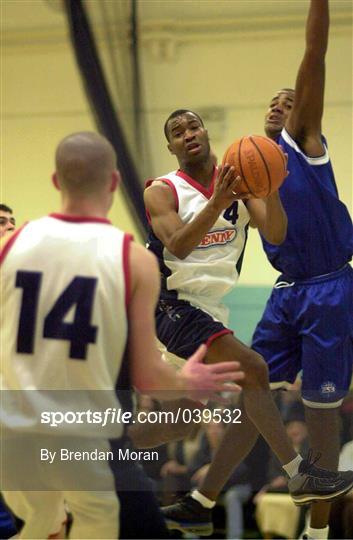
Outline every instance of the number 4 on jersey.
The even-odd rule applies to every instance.
[[[87,355],[87,344],[96,342],[97,327],[90,324],[97,279],[85,277],[75,277],[58,298],[44,320],[43,333],[43,338],[66,340],[70,342],[69,358],[85,360]],[[34,349],[34,341],[37,318],[37,312],[42,276],[39,272],[18,271],[16,277],[16,287],[23,289],[22,301],[21,305],[17,341],[17,352],[32,354]],[[64,317],[75,306],[75,313],[73,322],[65,322]]]
[[[223,215],[224,218],[229,221],[230,221],[234,226],[239,216],[238,213],[238,202],[236,201],[234,202],[233,202],[231,206],[228,207],[225,211]]]

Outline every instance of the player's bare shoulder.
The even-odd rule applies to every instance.
[[[144,191],[144,201],[147,209],[153,208],[158,204],[159,209],[164,208],[175,208],[175,199],[170,185],[161,179],[156,179],[148,182],[148,183]]]

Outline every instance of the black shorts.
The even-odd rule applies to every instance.
[[[216,338],[226,334],[232,334],[233,332],[203,310],[192,305],[188,302],[183,300],[160,300],[157,306],[156,313],[156,319],[157,337],[169,352],[181,358],[186,359],[194,353],[201,344],[206,344],[208,347]]]

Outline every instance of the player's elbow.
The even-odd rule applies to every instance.
[[[282,226],[276,229],[269,232],[266,238],[266,239],[270,244],[275,245],[280,245],[285,241],[287,234],[287,222],[285,222]]]
[[[168,243],[170,244],[166,246],[169,252],[176,257],[181,260],[183,260],[189,255],[190,251],[190,250],[186,249],[180,242],[176,241],[172,241]]]
[[[145,376],[137,376],[133,377],[132,383],[135,388],[139,393],[149,395],[154,393],[159,387],[156,381],[153,377],[150,377],[147,373],[143,375]]]
[[[183,250],[175,250],[175,251],[171,253],[176,257],[181,260],[184,260],[188,255],[188,253]]]
[[[284,242],[286,238],[286,234],[281,234],[283,235],[276,234],[278,235],[273,235],[269,240],[268,238],[268,242],[272,244],[273,245],[280,245]]]

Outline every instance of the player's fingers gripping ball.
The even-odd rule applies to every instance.
[[[237,194],[246,193],[250,193],[253,198],[262,198],[266,197],[279,188],[283,182],[287,174],[287,160],[280,146],[276,144],[273,140],[263,136],[255,135],[245,136],[233,142],[226,151],[223,158],[222,167],[226,164],[234,167],[236,172],[242,179],[237,190]]]

